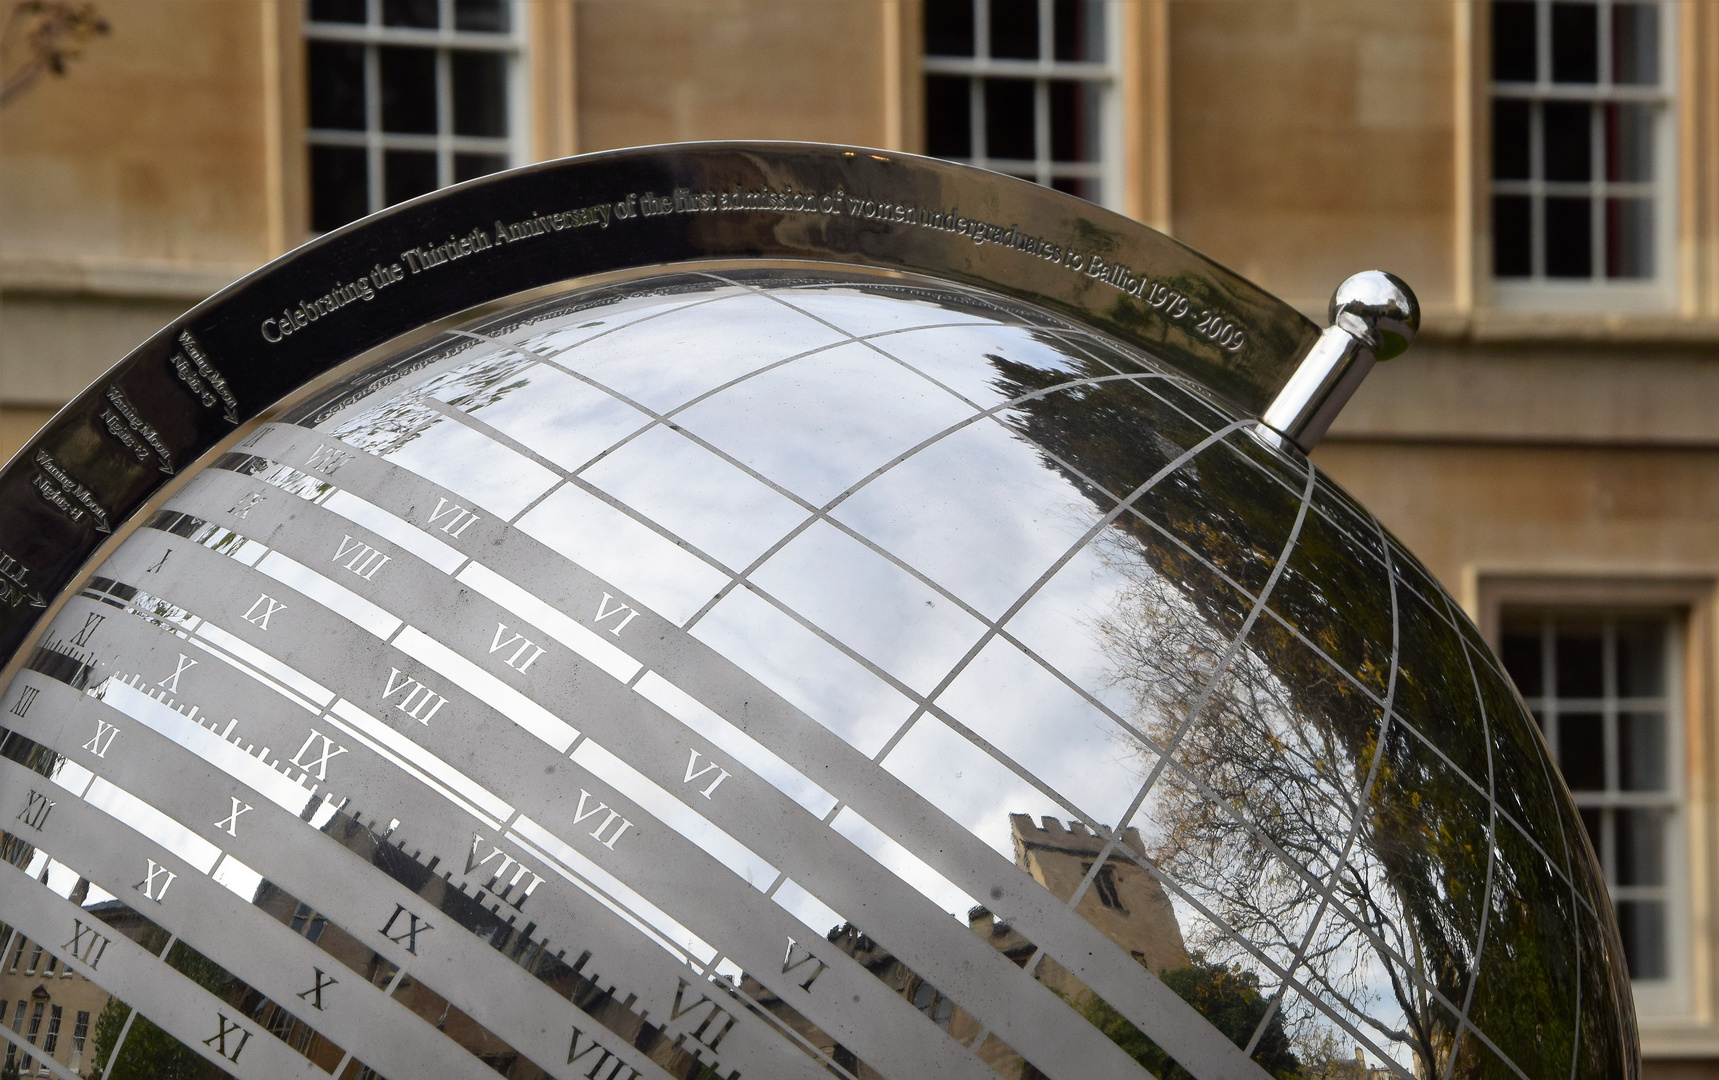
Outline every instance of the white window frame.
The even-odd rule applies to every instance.
[[[1120,4],[1104,3],[1104,60],[1100,62],[1064,61],[1055,59],[1055,0],[1038,0],[1039,52],[1038,60],[990,58],[990,0],[974,0],[974,56],[966,57],[925,54],[922,58],[922,74],[969,78],[971,155],[946,159],[1027,178],[1048,187],[1057,176],[1097,179],[1102,197],[1099,204],[1119,212],[1124,208],[1121,109],[1119,100],[1121,39]],[[1032,160],[992,158],[986,152],[983,78],[1034,79],[1035,156]],[[1079,80],[1099,86],[1099,160],[1092,162],[1056,162],[1050,155],[1050,80]]]
[[[439,0],[439,28],[435,30],[382,25],[382,0],[366,0],[366,23],[312,22],[307,2],[302,30],[305,43],[316,41],[365,45],[365,79],[366,125],[364,131],[306,128],[306,146],[362,147],[367,151],[368,213],[386,208],[383,158],[387,150],[431,151],[437,153],[437,188],[454,184],[453,157],[456,153],[500,154],[511,168],[529,161],[530,94],[527,22],[530,14],[523,0],[503,0],[510,14],[507,33],[454,30],[454,0]],[[384,133],[381,114],[381,79],[378,46],[406,46],[436,50],[438,134]],[[452,73],[449,51],[455,49],[494,52],[506,54],[507,133],[502,138],[453,135]],[[306,64],[306,83],[317,76]]]
[[[1479,277],[1489,285],[1488,303],[1499,309],[1550,312],[1621,312],[1665,310],[1676,305],[1678,124],[1676,27],[1682,5],[1668,0],[1654,0],[1659,16],[1659,83],[1654,86],[1611,84],[1611,0],[1595,0],[1599,29],[1599,81],[1593,84],[1554,83],[1551,79],[1551,8],[1554,0],[1533,0],[1536,10],[1536,82],[1500,82],[1493,79],[1490,57],[1485,67],[1488,125],[1494,99],[1513,98],[1532,102],[1643,103],[1657,106],[1653,129],[1653,180],[1642,183],[1605,180],[1603,110],[1592,109],[1590,180],[1583,182],[1551,182],[1543,179],[1541,109],[1530,110],[1530,180],[1495,180],[1489,143],[1486,156],[1487,218],[1491,220],[1492,195],[1527,195],[1533,198],[1530,277],[1499,277],[1494,274],[1492,254],[1496,239],[1495,227],[1489,229],[1486,262]],[[1602,247],[1605,229],[1604,200],[1607,195],[1650,197],[1653,201],[1653,275],[1643,279],[1606,278]],[[1549,194],[1590,198],[1594,257],[1590,278],[1549,278],[1544,273],[1544,197]]]
[[[1541,625],[1542,695],[1524,700],[1541,716],[1547,742],[1556,755],[1560,711],[1599,712],[1603,718],[1605,791],[1571,792],[1578,809],[1660,809],[1666,814],[1662,838],[1663,882],[1657,886],[1621,886],[1612,882],[1616,869],[1606,851],[1615,845],[1615,816],[1604,816],[1599,854],[1613,901],[1659,901],[1665,905],[1664,978],[1631,980],[1639,1010],[1656,1015],[1679,1011],[1689,979],[1687,936],[1690,917],[1686,849],[1685,741],[1681,736],[1686,727],[1682,686],[1686,669],[1682,613],[1662,608],[1575,605],[1509,604],[1520,616],[1560,619],[1598,618],[1604,626],[1606,664],[1615,667],[1614,627],[1618,618],[1660,618],[1666,622],[1665,694],[1655,699],[1619,698],[1615,692],[1615,673],[1607,673],[1611,691],[1598,699],[1574,699],[1585,703],[1575,708],[1564,708],[1553,684],[1552,641]],[[1632,708],[1659,710],[1665,718],[1666,786],[1663,792],[1624,792],[1619,789],[1618,713]]]

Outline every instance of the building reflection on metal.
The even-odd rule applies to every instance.
[[[754,261],[557,287],[348,367],[216,449],[70,585],[0,698],[4,1035],[9,1069],[58,1076],[725,1078],[1460,1077],[1633,1075],[1635,1033],[1609,903],[1575,814],[1531,721],[1472,625],[1412,557],[1290,445],[1175,362],[1019,296],[903,271]]]

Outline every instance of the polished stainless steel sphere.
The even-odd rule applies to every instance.
[[[1533,723],[1473,625],[1413,557],[1305,457],[1161,357],[1047,309],[947,279],[830,267],[714,269],[559,290],[344,369],[153,505],[62,607],[1,699],[7,858],[0,915],[51,957],[24,958],[53,999],[59,1039],[79,1031],[82,1075],[283,1077],[890,1078],[1295,1077],[1601,1077],[1635,1069],[1634,1028],[1609,903],[1581,824]]]

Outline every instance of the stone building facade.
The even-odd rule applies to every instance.
[[[1414,284],[1427,315],[1409,354],[1376,370],[1314,456],[1439,574],[1504,652],[1571,780],[1624,917],[1650,1074],[1719,1076],[1719,746],[1713,736],[1719,584],[1719,46],[1719,0],[1231,0],[94,0],[106,32],[60,33],[38,21],[63,7],[5,0],[5,103],[0,108],[0,456],[12,452],[65,400],[144,337],[220,286],[351,215],[493,168],[604,148],[686,139],[800,139],[929,152],[976,162],[1097,199],[1205,251],[1320,318],[1334,284],[1359,268],[1388,268]]]

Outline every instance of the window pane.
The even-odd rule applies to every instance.
[[[1530,104],[1527,100],[1502,98],[1493,100],[1492,131],[1492,145],[1493,177],[1499,179],[1530,179]]]
[[[1058,161],[1098,161],[1100,157],[1100,88],[1089,81],[1056,80],[1049,83],[1052,160]]]
[[[1589,181],[1592,170],[1591,135],[1591,107],[1588,103],[1547,102],[1543,104],[1544,148],[1544,178],[1555,181]]]
[[[1500,277],[1521,277],[1531,275],[1531,205],[1529,196],[1506,195],[1493,197],[1492,207],[1494,274]]]
[[[1039,56],[1038,0],[990,0],[990,47],[992,57],[1035,59]]]
[[[1601,824],[1601,811],[1594,807],[1580,807],[1578,812],[1590,844],[1597,856],[1603,857],[1601,850],[1602,829]]]
[[[385,132],[431,134],[437,133],[436,82],[436,58],[434,50],[404,47],[380,47],[379,52],[382,106],[382,128]]]
[[[1598,78],[1598,31],[1597,6],[1591,3],[1553,3],[1551,16],[1553,81],[1561,83],[1595,83]]]
[[[1657,979],[1666,977],[1665,950],[1665,907],[1662,902],[1646,901],[1625,901],[1617,904],[1617,915],[1629,974],[1632,979]]]
[[[454,157],[454,183],[462,182],[503,170],[508,166],[505,155],[489,154],[456,153]]]
[[[387,26],[434,29],[438,27],[438,0],[383,0],[382,7],[383,24]]]
[[[1666,789],[1666,752],[1664,715],[1656,712],[1625,712],[1618,715],[1619,784],[1622,791],[1662,791]]]
[[[366,0],[311,0],[309,11],[309,20],[315,22],[362,23],[366,21]]]
[[[1056,60],[1095,62],[1103,62],[1105,51],[1104,6],[1102,0],[1055,0],[1054,14],[1055,24],[1055,56]]]
[[[923,12],[925,46],[928,56],[972,56],[974,52],[974,17],[972,0],[926,0]]]
[[[1035,155],[1034,110],[1034,82],[1022,79],[986,79],[985,84],[985,119],[986,155],[991,158],[1033,159]]]
[[[368,211],[368,175],[366,151],[360,147],[314,146],[310,147],[311,227],[318,232],[330,231],[364,216]]]
[[[925,95],[927,153],[933,156],[950,157],[967,157],[971,155],[971,112],[969,80],[965,78],[933,75],[926,78]]]
[[[1539,697],[1542,693],[1542,646],[1538,619],[1510,620],[1506,619],[1504,627],[1500,652],[1505,667],[1521,694],[1526,698]]]
[[[460,30],[505,33],[510,27],[508,3],[504,0],[455,0],[454,20],[456,29]]]
[[[507,134],[506,57],[500,53],[484,51],[452,50],[450,54],[452,85],[454,132],[459,135],[502,137]]]
[[[1653,127],[1654,109],[1650,105],[1638,103],[1608,104],[1605,109],[1607,180],[1628,182],[1653,180]]]
[[[1558,753],[1559,767],[1571,791],[1602,791],[1606,788],[1602,716],[1596,713],[1566,713],[1559,716]]]
[[[1652,201],[1648,199],[1608,199],[1606,205],[1607,243],[1606,258],[1608,278],[1639,279],[1653,277],[1653,259]]]
[[[1555,661],[1557,673],[1557,692],[1560,697],[1597,698],[1603,695],[1602,629],[1598,620],[1580,619],[1560,619],[1556,627],[1555,648]]]
[[[391,205],[434,190],[438,187],[436,153],[427,151],[405,151],[389,150],[384,155],[384,183],[385,201]]]
[[[1665,812],[1658,809],[1619,809],[1615,811],[1616,883],[1621,886],[1636,885],[1652,886],[1664,884],[1664,833]]]
[[[1546,274],[1552,277],[1589,277],[1592,273],[1592,225],[1590,201],[1584,198],[1548,198],[1545,205],[1546,225]]]
[[[1616,623],[1618,695],[1626,697],[1658,697],[1665,693],[1665,668],[1666,622],[1659,619],[1619,619]]]
[[[307,43],[307,80],[309,92],[309,122],[312,129],[363,130],[365,126],[364,45],[313,41]]]
[[[1076,177],[1053,177],[1050,186],[1054,189],[1097,203],[1101,201],[1101,182],[1094,178]]]
[[[1535,81],[1537,42],[1535,8],[1534,3],[1521,0],[1500,0],[1492,5],[1493,79],[1500,81]]]
[[[1615,83],[1631,85],[1651,85],[1659,82],[1659,13],[1657,4],[1641,3],[1614,4],[1612,11],[1612,78]]]

